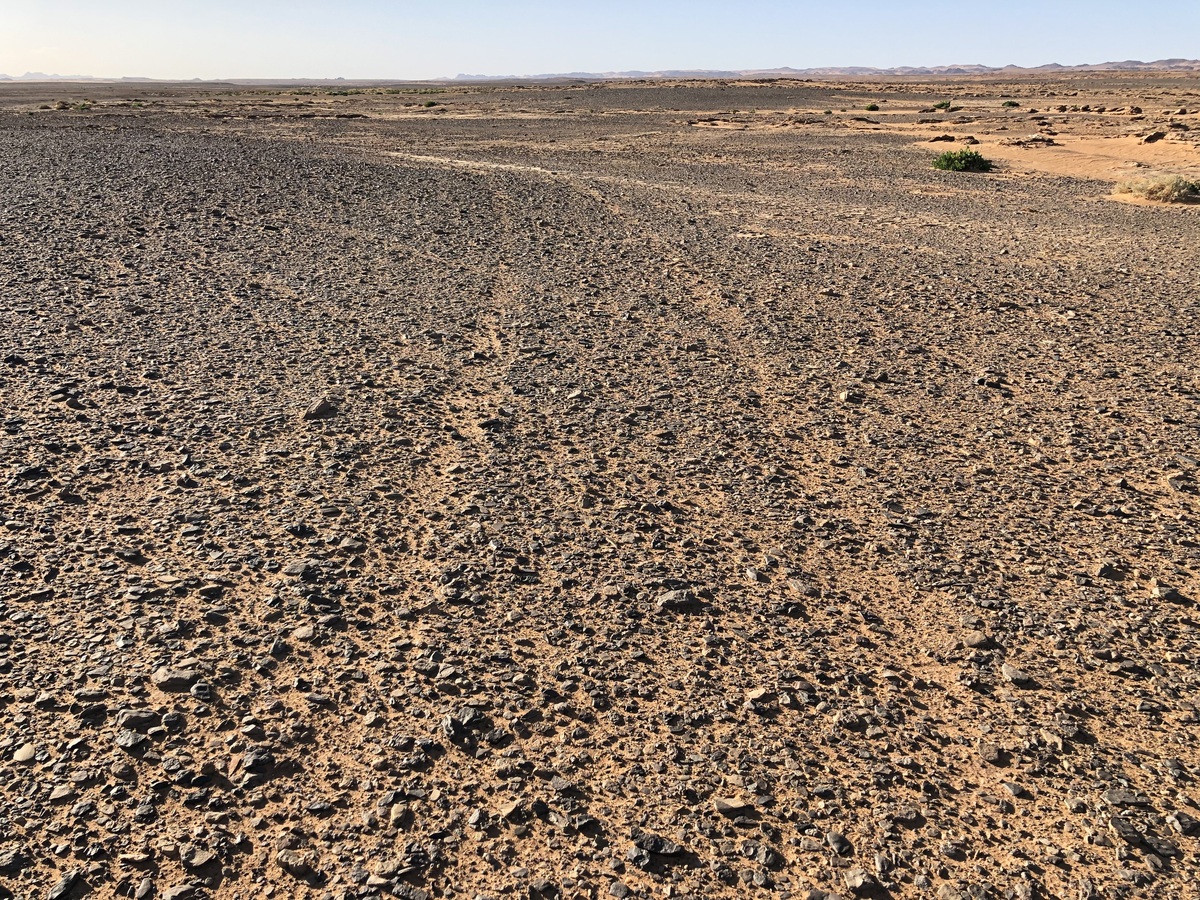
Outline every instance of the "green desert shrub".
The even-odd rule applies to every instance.
[[[949,110],[952,104],[950,100],[946,100],[937,103],[933,105],[933,109],[945,110]]]
[[[875,103],[869,103],[865,108],[866,111],[874,112],[880,109],[879,105]]]
[[[1009,99],[1003,102],[1002,106],[1006,108],[1016,108],[1021,105],[1018,101]]]
[[[989,172],[994,168],[993,163],[974,150],[965,149],[945,152],[934,159],[933,166],[938,169],[946,171],[965,172]]]
[[[1149,200],[1164,203],[1183,202],[1200,196],[1200,183],[1186,179],[1178,175],[1164,175],[1155,177],[1127,180],[1116,185],[1115,192],[1119,194],[1129,194]]]

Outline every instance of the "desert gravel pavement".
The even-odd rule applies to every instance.
[[[1068,85],[957,85],[969,124],[918,124],[945,86],[698,83],[362,89],[113,86],[0,88],[0,896],[26,898],[622,898],[627,897],[1190,898],[1197,884],[1200,786],[1197,290],[1198,210],[1114,202],[1105,181],[1039,168],[1034,147],[988,176],[935,171],[922,133],[1077,133],[1135,148],[1138,129],[1171,132],[1145,153],[1194,154],[1196,80],[1083,80],[1072,89],[1107,96],[1057,111]],[[892,118],[853,111],[885,91]]]

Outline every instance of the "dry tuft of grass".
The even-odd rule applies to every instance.
[[[1200,195],[1200,184],[1186,179],[1178,175],[1166,175],[1154,177],[1127,180],[1116,185],[1115,194],[1129,194],[1149,200],[1166,203],[1185,202]]]

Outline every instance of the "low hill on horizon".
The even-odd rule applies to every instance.
[[[977,64],[963,64],[922,67],[907,66],[886,68],[865,66],[795,68],[789,67],[731,70],[718,69],[547,73],[534,75],[504,75],[460,74],[454,76],[426,79],[406,79],[288,78],[162,79],[137,76],[112,77],[85,75],[65,75],[30,72],[17,76],[0,74],[0,82],[31,82],[62,81],[67,82],[146,83],[182,81],[269,84],[297,83],[439,82],[659,79],[762,78],[818,78],[936,76],[1006,74],[1059,74],[1096,71],[1133,72],[1200,72],[1200,59],[1171,58],[1146,62],[1138,60],[1111,61],[1102,63],[1067,65],[1051,63],[1035,67],[1006,66],[994,67]]]
[[[580,72],[518,76],[514,75],[499,76],[460,74],[449,80],[460,81],[590,79],[600,80],[636,78],[797,78],[950,75],[966,75],[1085,72],[1090,71],[1200,71],[1200,60],[1178,59],[1164,59],[1148,62],[1136,60],[1114,61],[1092,64],[1067,65],[1052,63],[1034,67],[1007,66],[994,67],[977,64],[964,64],[924,67],[895,67],[887,68],[860,66],[796,68],[789,67],[737,70],[687,70],[627,71],[598,73]]]

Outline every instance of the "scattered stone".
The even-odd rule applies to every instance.
[[[964,645],[970,648],[977,649],[987,647],[990,643],[990,638],[985,632],[972,630],[964,633],[963,638]]]
[[[769,704],[775,702],[777,698],[777,694],[769,689],[761,687],[747,691],[747,701],[752,704],[761,705]]]
[[[167,667],[160,667],[151,675],[151,681],[159,690],[169,693],[186,693],[202,678],[202,673],[192,669],[179,669]]]
[[[1102,800],[1111,806],[1124,807],[1142,807],[1151,805],[1149,799],[1127,790],[1121,789],[1112,789],[1105,791],[1102,795]]]
[[[72,869],[63,874],[60,878],[50,889],[47,895],[48,900],[59,900],[68,896],[81,882],[81,872],[77,869]]]
[[[276,856],[276,861],[281,869],[298,880],[309,882],[315,882],[319,880],[318,873],[309,856],[290,849],[279,850]]]
[[[659,856],[677,856],[683,853],[683,846],[656,835],[648,833],[644,833],[634,838],[634,846],[640,849]]]
[[[321,398],[314,401],[308,406],[303,415],[303,420],[310,421],[328,419],[334,417],[338,411],[336,403],[332,398]]]
[[[116,723],[119,728],[132,730],[138,732],[144,733],[162,724],[162,716],[150,709],[122,709],[117,714]]]
[[[1032,684],[1033,680],[1029,673],[1018,667],[1005,662],[1001,668],[1002,675],[1008,682],[1021,686],[1026,686]]]
[[[1109,819],[1108,826],[1110,830],[1114,835],[1127,843],[1136,845],[1141,842],[1142,836],[1141,832],[1127,819],[1119,816],[1114,816]]]
[[[217,858],[215,854],[208,850],[197,847],[192,847],[185,853],[181,855],[181,860],[185,868],[192,870],[197,870],[202,868],[212,862]]]
[[[1025,789],[1018,783],[1010,781],[1003,781],[1002,784],[1006,791],[1014,798],[1022,798],[1025,794]]]
[[[853,848],[850,842],[838,831],[828,831],[825,836],[825,842],[838,856],[849,856],[853,854]]]
[[[754,811],[753,804],[733,798],[714,798],[713,803],[714,809],[721,815],[731,818],[735,818]]]
[[[1182,835],[1191,836],[1200,834],[1200,821],[1184,811],[1177,811],[1168,815],[1166,818],[1167,823],[1177,832]]]
[[[130,754],[138,754],[144,751],[148,747],[149,743],[147,737],[131,730],[125,729],[118,733],[115,739],[116,746]]]
[[[520,821],[524,816],[524,804],[518,799],[513,799],[501,804],[498,810],[498,815],[505,820],[514,821]]]
[[[661,595],[656,602],[656,606],[659,612],[676,611],[684,611],[696,609],[703,605],[703,601],[689,590],[680,589],[669,591]]]
[[[993,742],[981,739],[977,745],[977,749],[980,756],[984,761],[992,765],[1000,766],[1005,763],[1007,756],[1004,750],[997,744]]]
[[[862,868],[853,868],[846,871],[843,876],[847,889],[856,894],[867,894],[874,890],[876,883],[872,875]]]

